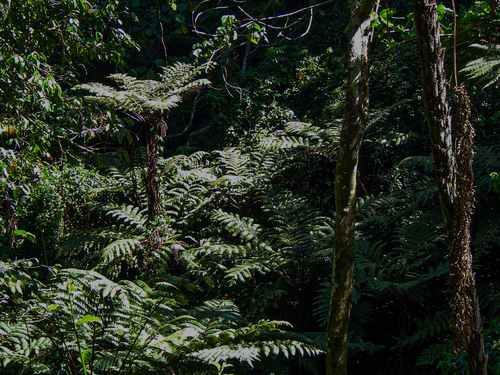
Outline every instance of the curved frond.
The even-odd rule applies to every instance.
[[[482,84],[484,89],[496,83],[500,80],[500,45],[494,44],[487,45],[473,44],[469,47],[479,49],[490,55],[479,58],[468,63],[466,65],[461,71],[467,75],[471,79],[477,79],[478,83]]]

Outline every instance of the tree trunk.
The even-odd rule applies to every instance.
[[[470,225],[472,212],[474,207],[473,146],[475,132],[469,120],[470,108],[470,102],[465,87],[456,87],[457,101],[457,109],[452,122],[456,162],[456,194],[454,203],[453,232],[451,240],[449,260],[450,264],[450,287],[452,291],[450,324],[453,330],[455,349],[461,351],[468,349],[469,369],[470,375],[487,375],[487,356],[484,349],[483,328],[473,269],[472,255],[470,247]]]
[[[368,111],[369,41],[370,43],[369,28],[372,17],[371,13],[376,0],[366,0],[361,4],[356,0],[350,0],[349,5],[352,13],[349,25],[349,57],[345,107],[338,154],[336,164],[335,191],[336,213],[334,248],[329,321],[327,329],[327,343],[326,372],[330,375],[347,375],[347,342],[349,319],[352,301],[355,240],[355,224],[356,180],[359,152],[367,121]]]
[[[487,371],[487,361],[482,334],[482,324],[472,265],[472,256],[470,248],[470,222],[473,206],[473,174],[472,167],[473,153],[472,148],[474,131],[469,121],[470,103],[464,87],[457,87],[457,111],[452,121],[447,101],[447,82],[444,67],[444,53],[440,40],[437,6],[435,0],[413,0],[418,48],[421,68],[424,110],[429,129],[434,165],[434,169],[441,209],[445,217],[448,235],[450,240],[450,265],[451,315],[450,324],[453,334],[455,350],[462,352],[468,348],[469,360],[469,371],[471,375],[485,375]]]
[[[413,0],[418,50],[420,60],[424,111],[430,135],[432,152],[434,160],[434,169],[441,208],[446,219],[448,232],[452,230],[453,204],[455,196],[455,161],[452,144],[452,135],[451,118],[447,100],[447,81],[444,69],[444,51],[441,46],[436,2],[432,0]]]
[[[147,122],[144,126],[144,130],[146,141],[147,164],[146,169],[147,169],[144,184],[145,182],[146,193],[148,201],[148,215],[150,220],[158,215],[159,207],[159,193],[158,180],[157,165],[159,154],[159,145],[155,129],[156,125],[156,117],[151,122]]]

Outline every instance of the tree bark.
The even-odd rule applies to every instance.
[[[444,51],[441,44],[437,11],[437,3],[433,0],[414,0],[413,3],[417,36],[418,51],[420,61],[424,111],[430,135],[432,152],[434,160],[434,169],[441,208],[446,219],[448,232],[452,230],[453,204],[455,196],[455,159],[453,151],[451,118],[447,100],[447,88],[448,84],[444,68]]]
[[[157,119],[154,117],[150,121],[145,123],[144,127],[144,131],[146,142],[147,163],[146,170],[146,177],[144,182],[148,201],[148,215],[150,220],[157,216],[159,211],[159,193],[158,178],[157,165],[159,154],[159,147],[156,128]]]
[[[473,208],[473,173],[472,169],[474,129],[469,121],[470,103],[464,87],[457,87],[457,111],[452,120],[447,101],[447,82],[444,67],[444,52],[441,45],[436,0],[413,0],[418,49],[421,68],[424,110],[429,129],[434,165],[434,169],[441,209],[445,217],[447,230],[450,242],[450,288],[452,292],[450,325],[452,330],[455,350],[461,352],[468,349],[469,361],[469,371],[471,375],[485,375],[487,371],[487,357],[484,350],[483,329],[472,264],[472,255],[470,247],[470,221]]]
[[[336,213],[334,247],[330,308],[329,320],[327,328],[327,340],[326,374],[331,375],[347,375],[347,341],[350,311],[352,303],[355,235],[356,178],[360,147],[363,138],[368,116],[369,92],[368,87],[369,65],[369,48],[370,42],[369,27],[372,17],[371,13],[376,0],[366,0],[360,3],[356,0],[350,0],[351,17],[349,25],[349,38],[348,51],[349,61],[344,114],[336,165],[335,190]]]

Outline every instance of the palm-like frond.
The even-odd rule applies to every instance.
[[[206,66],[194,67],[188,64],[178,62],[172,66],[165,67],[159,76],[159,80],[139,80],[124,74],[113,74],[108,77],[119,85],[118,89],[98,83],[81,84],[75,88],[88,91],[91,95],[87,98],[89,99],[132,115],[136,120],[143,121],[143,119],[156,113],[166,113],[178,106],[182,99],[182,95],[188,91],[208,85],[210,82],[205,79],[193,79],[199,74],[206,69]]]
[[[467,63],[465,67],[460,71],[467,75],[471,79],[477,79],[477,82],[482,85],[483,89],[497,83],[500,79],[500,45],[494,44],[487,45],[473,44],[469,47],[483,51],[487,55]]]
[[[275,151],[280,150],[285,150],[311,148],[320,153],[324,153],[331,156],[334,155],[337,146],[340,129],[340,122],[334,123],[327,128],[321,128],[308,123],[300,122],[288,122],[285,127],[285,134],[278,133],[261,141],[260,146],[265,149],[270,149]]]

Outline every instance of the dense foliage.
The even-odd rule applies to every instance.
[[[334,173],[344,99],[347,6],[339,1],[308,9],[309,1],[210,1],[64,0],[40,2],[11,0],[0,3],[0,344],[0,365],[4,374],[324,374],[325,330],[330,299],[334,222]],[[422,106],[411,3],[397,1],[382,5],[374,21],[370,85],[371,118],[362,147],[358,178],[355,284],[349,338],[349,371],[353,374],[466,374],[467,353],[454,353],[449,329],[448,244],[444,219],[439,208],[428,137]],[[477,138],[474,148],[475,210],[472,220],[472,243],[491,374],[500,373],[499,312],[500,171],[497,16],[487,3],[477,2],[457,8],[459,81],[467,78],[472,101],[471,115]],[[439,6],[445,36],[453,31],[453,15],[447,4]],[[453,67],[453,54],[445,56]]]

